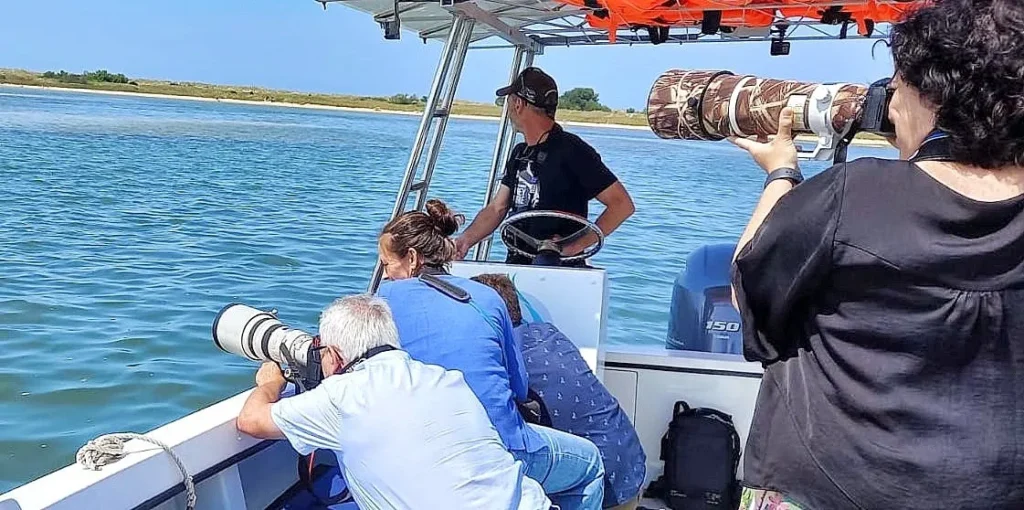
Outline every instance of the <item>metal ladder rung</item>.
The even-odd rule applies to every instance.
[[[397,218],[401,213],[408,211],[408,200],[415,197],[416,209],[420,209],[424,206],[425,192],[428,189],[454,101],[455,94],[466,55],[473,33],[474,18],[457,13],[443,50],[422,115],[418,132],[415,139],[402,183],[402,189],[399,193],[392,212],[391,219]],[[376,291],[384,272],[382,262],[378,259],[367,290],[372,293]],[[424,148],[427,149],[425,163],[421,158]],[[418,177],[421,161],[423,165],[422,177]]]

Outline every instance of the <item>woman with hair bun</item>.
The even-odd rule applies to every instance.
[[[736,140],[768,174],[762,197],[738,246],[732,288],[743,320],[744,356],[766,367],[744,453],[744,509],[1024,509],[1024,0],[939,0],[918,9],[891,29],[891,46],[895,68],[889,117],[895,125],[898,160],[867,158],[840,164],[802,182],[790,130],[794,115],[784,110],[778,137],[770,143]]]
[[[378,242],[380,257],[386,278],[396,280],[419,276],[423,270],[438,272],[445,272],[450,262],[455,259],[456,250],[455,245],[450,236],[454,234],[464,220],[464,216],[453,213],[443,201],[433,199],[426,202],[426,212],[416,211],[408,211],[388,223],[383,229]]]
[[[517,460],[523,462],[525,475],[540,483],[552,501],[563,510],[600,508],[604,497],[603,465],[598,448],[590,441],[569,434],[525,422],[515,403],[527,401],[528,386],[524,360],[514,335],[511,318],[504,301],[493,289],[480,283],[448,274],[450,262],[456,258],[456,247],[451,237],[464,219],[439,200],[429,200],[424,211],[409,211],[389,222],[382,230],[378,242],[380,257],[387,280],[377,292],[390,305],[399,333],[400,343],[413,359],[463,373],[465,380],[481,402],[506,447]],[[460,290],[468,294],[470,300],[459,299]]]

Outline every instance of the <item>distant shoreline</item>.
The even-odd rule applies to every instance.
[[[389,110],[382,108],[369,108],[338,106],[307,103],[303,104],[284,102],[251,100],[227,98],[215,98],[196,96],[110,90],[34,85],[13,84],[0,82],[0,87],[5,87],[66,92],[76,92],[106,95],[168,99],[248,105],[273,106],[278,107],[342,111],[365,113],[390,114],[421,117],[422,111]],[[644,126],[607,123],[597,123],[574,121],[560,121],[560,124],[573,126],[635,130],[649,130]],[[451,114],[449,118],[467,120],[473,120],[497,122],[500,118],[493,116],[458,114]]]
[[[362,113],[389,114],[420,117],[423,111],[414,111],[380,108],[340,106],[309,103],[299,103],[280,101],[254,100],[143,92],[89,88],[64,87],[45,85],[34,85],[0,82],[0,87],[68,92],[75,92],[117,96],[153,98],[249,105],[255,105],[322,110],[344,111]],[[608,129],[619,129],[635,131],[649,131],[649,126],[564,120],[559,120],[560,125]],[[882,148],[891,148],[890,144],[884,140],[856,138],[851,144],[855,146]],[[500,118],[496,116],[485,115],[451,114],[449,118],[467,120],[497,122]],[[813,143],[813,137],[799,136],[796,141],[804,143]]]

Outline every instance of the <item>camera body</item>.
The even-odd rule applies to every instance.
[[[889,107],[893,97],[893,91],[889,86],[892,80],[887,78],[875,82],[870,85],[866,94],[862,117],[856,131],[868,132],[888,138],[895,138],[895,127],[888,115]]]
[[[241,356],[254,361],[269,361],[277,363],[283,367],[287,379],[296,384],[298,391],[307,391],[316,387],[323,379],[321,364],[319,338],[303,331],[289,328],[277,318],[276,311],[264,311],[239,303],[233,303],[224,307],[217,315],[213,323],[212,334],[215,345],[223,351]]]

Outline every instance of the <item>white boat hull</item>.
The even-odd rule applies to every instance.
[[[634,422],[647,457],[647,483],[662,473],[662,463],[659,459],[660,440],[667,428],[675,400],[686,400],[692,407],[712,407],[732,415],[742,442],[746,439],[760,382],[760,369],[757,365],[715,355],[658,349],[633,348],[607,352],[602,370],[604,381]],[[196,479],[197,509],[246,510],[263,509],[298,482],[296,470],[297,455],[285,441],[259,441],[236,431],[234,420],[247,395],[247,391],[152,431],[148,435],[170,445]],[[0,496],[0,510],[74,510],[185,509],[185,493],[181,475],[173,461],[160,449],[144,442],[133,441],[128,444],[129,455],[99,471],[90,471],[78,465],[71,465]]]

